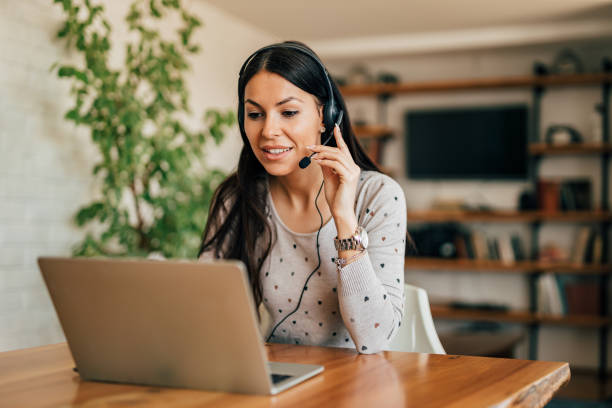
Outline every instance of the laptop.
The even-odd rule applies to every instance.
[[[91,380],[265,395],[276,394],[308,379],[323,371],[324,366],[276,362],[268,362],[263,340],[259,329],[253,300],[244,264],[239,261],[174,261],[41,257],[38,263],[58,316],[79,374],[85,380]]]

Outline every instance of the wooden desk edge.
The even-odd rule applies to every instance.
[[[540,363],[545,363],[537,369],[543,376],[535,383],[525,386],[517,391],[513,392],[504,400],[498,400],[494,402],[494,406],[505,407],[542,407],[546,405],[560,388],[569,382],[571,374],[568,362],[537,362]],[[20,359],[25,355],[30,354],[34,354],[39,355],[48,353],[70,355],[66,343],[59,343],[49,345],[26,349],[12,351],[12,357]],[[280,355],[287,351],[284,345],[270,345],[272,349],[277,348]],[[58,365],[63,366],[62,372],[67,368],[72,366],[72,358]],[[481,399],[484,395],[477,393],[471,397],[481,401],[487,401],[487,398]],[[521,374],[515,371],[516,379],[520,379]],[[512,375],[509,375],[508,381],[513,382]],[[331,352],[326,349],[325,352]],[[531,365],[526,361],[527,365]]]
[[[537,383],[525,388],[517,394],[506,401],[507,404],[499,404],[502,406],[532,407],[537,408],[543,407],[548,403],[561,387],[565,386],[571,380],[571,373],[569,363],[563,362],[561,367],[542,379]]]

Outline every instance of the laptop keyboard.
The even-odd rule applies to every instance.
[[[275,384],[284,380],[291,377],[292,376],[287,375],[271,374],[271,378],[273,383]]]

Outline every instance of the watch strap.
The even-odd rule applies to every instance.
[[[339,251],[352,250],[361,250],[365,249],[362,243],[360,233],[363,227],[358,226],[356,230],[352,236],[344,239],[340,239],[336,236],[334,240],[335,249]]]

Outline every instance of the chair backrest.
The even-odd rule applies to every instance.
[[[446,354],[436,332],[432,317],[427,294],[425,290],[411,285],[405,285],[405,309],[399,332],[398,332],[386,350],[395,351],[420,352],[434,354]]]

